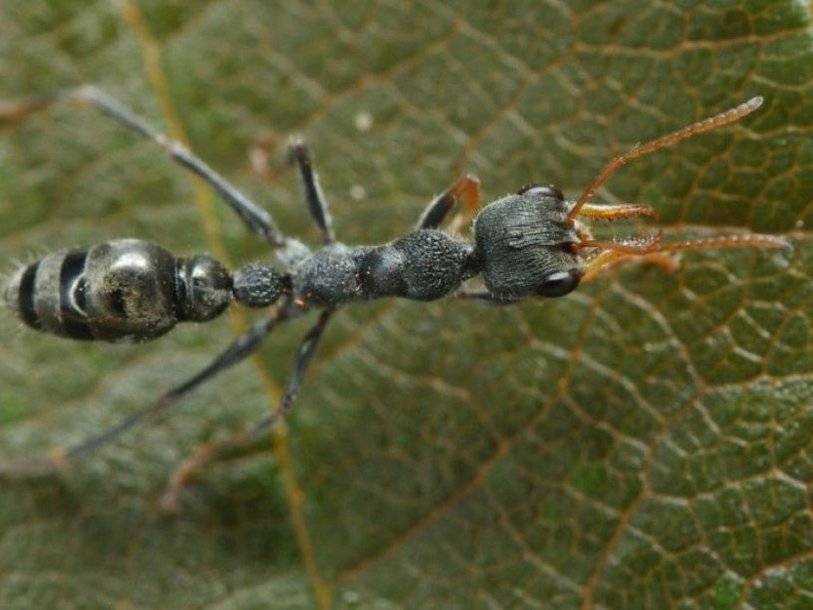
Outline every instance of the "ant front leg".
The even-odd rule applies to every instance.
[[[319,181],[318,175],[313,168],[311,152],[302,138],[293,138],[289,148],[290,161],[296,165],[300,176],[305,199],[309,212],[316,223],[321,233],[325,244],[331,244],[335,242],[335,237],[332,226],[332,220],[329,214],[327,201]]]
[[[475,175],[465,175],[457,179],[451,187],[431,201],[422,213],[416,225],[416,229],[435,229],[441,224],[453,206],[458,200],[462,200],[467,212],[472,216],[479,206],[480,186],[480,180]]]

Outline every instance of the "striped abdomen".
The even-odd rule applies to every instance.
[[[103,243],[86,250],[64,250],[53,253],[16,271],[5,287],[5,301],[24,323],[37,330],[80,340],[148,340],[166,333],[180,320],[209,320],[222,312],[228,304],[231,293],[231,277],[221,265],[207,256],[196,256],[189,259],[179,259],[163,248],[141,240],[121,239]]]

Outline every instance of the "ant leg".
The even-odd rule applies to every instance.
[[[655,139],[639,145],[613,158],[605,164],[593,180],[582,193],[568,213],[568,219],[572,219],[579,214],[590,195],[606,181],[613,173],[630,160],[644,156],[665,147],[671,146],[683,140],[693,136],[739,120],[758,109],[764,101],[762,97],[757,96],[734,108],[697,122]]]
[[[462,200],[468,212],[472,214],[476,211],[479,205],[480,185],[479,179],[473,175],[464,175],[457,179],[451,187],[431,201],[423,211],[416,225],[416,229],[435,229],[441,224],[456,201]]]
[[[305,199],[310,213],[320,230],[324,243],[330,244],[336,241],[332,226],[332,220],[329,214],[328,205],[317,174],[313,168],[311,153],[305,142],[300,138],[294,138],[289,147],[289,158],[298,168]]]
[[[460,299],[476,300],[490,305],[499,306],[512,305],[517,303],[522,299],[501,299],[491,294],[488,290],[482,289],[460,289],[452,295]]]
[[[664,261],[665,253],[682,250],[720,249],[727,248],[749,247],[783,249],[791,248],[790,242],[777,236],[762,234],[743,234],[661,243],[658,236],[638,245],[630,244],[617,244],[613,242],[587,241],[581,243],[577,247],[597,247],[605,249],[586,264],[582,282],[590,281],[603,271],[619,263],[632,259],[653,262],[668,268],[674,268],[673,265]]]
[[[18,103],[0,103],[0,121],[19,121],[31,113],[49,106],[56,102],[65,100],[91,106],[143,137],[154,141],[176,162],[201,178],[213,188],[227,204],[231,207],[250,230],[260,235],[274,248],[280,248],[286,244],[286,238],[273,221],[271,216],[267,211],[251,201],[235,187],[182,144],[157,131],[143,119],[121,104],[93,86],[85,86],[74,89],[60,91],[50,95],[37,97]]]
[[[288,318],[284,308],[280,308],[275,314],[252,325],[247,332],[237,338],[205,368],[179,385],[171,389],[154,402],[146,407],[129,414],[118,423],[99,434],[90,437],[71,447],[58,450],[48,458],[23,464],[0,464],[0,479],[36,478],[50,475],[114,440],[145,418],[155,416],[166,411],[194,389],[223,371],[242,361],[259,347],[264,339],[278,324]]]
[[[323,311],[316,323],[311,328],[300,343],[294,358],[294,365],[277,408],[252,427],[252,435],[260,434],[268,430],[279,421],[284,418],[291,408],[299,392],[303,377],[312,359],[323,333],[336,309],[330,308]]]
[[[177,512],[179,498],[184,489],[206,464],[246,450],[268,433],[277,424],[283,420],[292,407],[297,396],[305,373],[312,359],[325,328],[335,310],[327,309],[322,312],[318,320],[305,336],[298,347],[294,360],[293,368],[277,407],[254,424],[245,430],[227,438],[205,443],[197,447],[189,458],[183,461],[171,477],[161,501],[161,508],[167,512]]]

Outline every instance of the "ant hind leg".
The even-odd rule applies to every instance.
[[[84,86],[73,89],[61,90],[49,95],[40,96],[14,103],[0,100],[0,124],[19,122],[32,113],[46,108],[60,101],[67,101],[93,107],[137,134],[158,144],[172,160],[201,178],[212,187],[233,210],[250,230],[264,238],[274,248],[280,248],[286,245],[287,239],[275,224],[270,214],[263,208],[254,203],[234,186],[181,143],[174,140],[156,130],[144,119],[100,90],[92,86]]]
[[[283,420],[292,407],[301,386],[302,380],[314,355],[324,331],[335,310],[326,309],[301,341],[295,356],[292,370],[277,407],[248,428],[231,436],[199,445],[171,476],[160,503],[163,510],[168,513],[178,512],[180,496],[186,487],[208,463],[246,452],[259,442],[277,424]]]
[[[203,369],[182,383],[172,388],[148,406],[129,414],[113,426],[70,447],[56,450],[48,457],[38,460],[30,460],[23,463],[0,464],[0,480],[22,480],[51,476],[90,453],[108,444],[146,418],[155,416],[165,412],[193,390],[225,370],[240,362],[256,350],[277,324],[287,319],[284,308],[280,308],[275,314],[252,325],[248,331],[238,337]]]

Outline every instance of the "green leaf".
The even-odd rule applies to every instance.
[[[506,2],[300,2],[152,0],[86,3],[7,0],[0,8],[0,98],[10,100],[92,81],[171,133],[186,135],[194,149],[271,212],[286,232],[317,242],[283,153],[289,135],[302,132],[312,145],[340,238],[348,243],[382,243],[409,229],[428,200],[464,170],[481,176],[485,202],[533,181],[554,182],[574,198],[611,153],[762,94],[767,102],[743,122],[634,162],[614,176],[600,196],[657,205],[667,238],[748,231],[781,233],[794,241],[793,254],[749,250],[685,253],[673,274],[654,266],[626,265],[564,298],[495,309],[451,300],[432,303],[384,301],[344,308],[330,327],[286,431],[273,445],[208,465],[183,494],[179,516],[163,517],[158,503],[170,473],[202,442],[228,437],[268,411],[286,377],[293,352],[309,321],[300,319],[272,336],[257,362],[240,366],[193,394],[172,416],[139,428],[52,481],[4,483],[0,495],[0,607],[5,608],[632,608],[802,609],[813,604],[813,280],[813,58],[810,4],[791,0]],[[0,255],[6,269],[54,249],[128,235],[156,241],[180,254],[211,250],[234,265],[269,254],[222,205],[149,144],[98,114],[62,104],[0,132]],[[6,315],[0,322],[0,459],[27,460],[104,428],[199,368],[229,341],[247,313],[203,325],[185,325],[155,343],[135,346],[78,344],[31,332]]]

